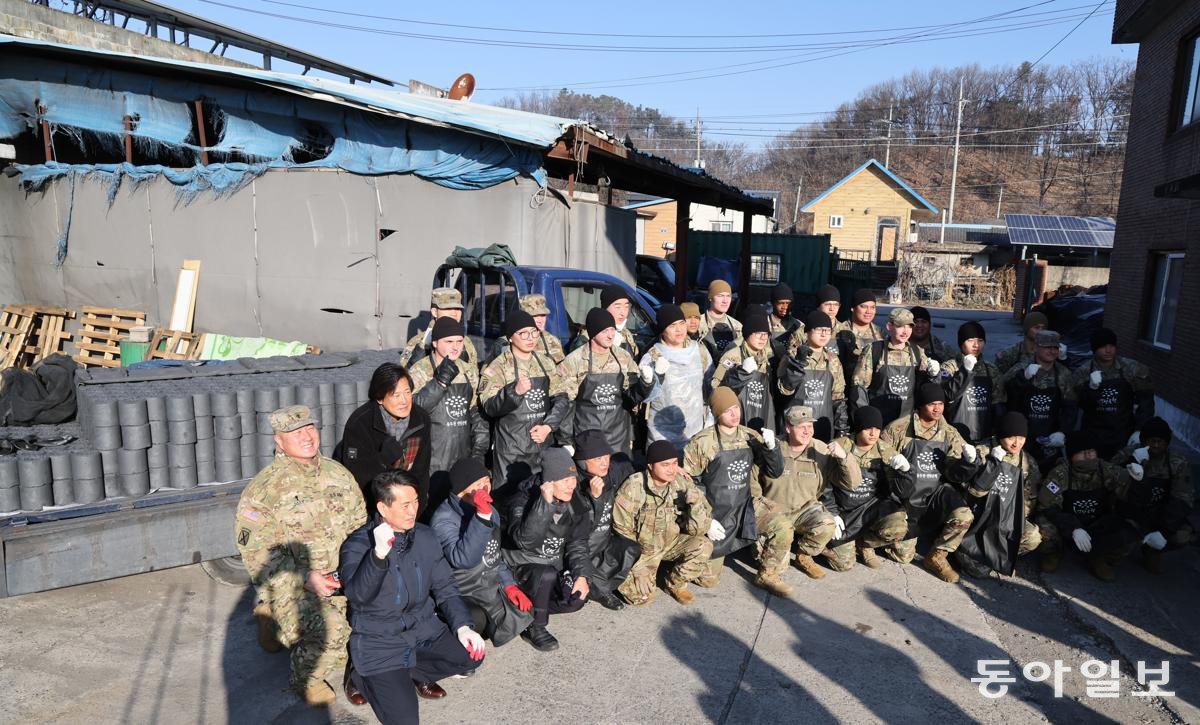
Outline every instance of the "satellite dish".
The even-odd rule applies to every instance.
[[[451,87],[449,93],[449,98],[453,100],[469,100],[475,88],[475,79],[473,75],[469,73],[464,73],[456,78]]]

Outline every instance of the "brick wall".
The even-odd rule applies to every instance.
[[[1172,130],[1172,97],[1179,83],[1177,67],[1181,39],[1200,28],[1200,1],[1183,2],[1156,27],[1141,37],[1130,120],[1130,129],[1111,269],[1106,324],[1116,331],[1121,342],[1121,353],[1141,360],[1153,369],[1159,396],[1192,416],[1200,415],[1200,387],[1194,350],[1200,339],[1200,201],[1154,198],[1155,185],[1200,172],[1200,122],[1183,130]],[[1172,351],[1160,350],[1139,339],[1148,310],[1146,286],[1154,282],[1147,272],[1156,251],[1183,251],[1187,253]]]

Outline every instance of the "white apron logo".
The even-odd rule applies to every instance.
[[[1105,387],[1100,392],[1098,403],[1098,408],[1104,412],[1116,412],[1119,401],[1119,391],[1114,387]]]
[[[1031,416],[1043,418],[1048,418],[1051,412],[1052,400],[1051,396],[1038,394],[1031,397],[1029,402]]]
[[[566,539],[559,537],[547,537],[543,542],[541,548],[541,554],[545,557],[556,557],[560,552]]]
[[[729,477],[732,482],[737,483],[741,483],[745,481],[750,469],[750,461],[740,460],[731,464],[729,468]]]
[[[498,542],[494,540],[490,540],[487,544],[483,556],[483,561],[484,565],[490,568],[495,567],[500,560],[500,548]]]
[[[987,389],[982,386],[970,386],[966,392],[966,398],[970,409],[975,410],[981,409],[987,405],[989,397]]]
[[[923,450],[917,457],[917,466],[920,471],[924,473],[933,473],[937,472],[937,457],[933,450]]]
[[[749,401],[752,405],[761,406],[763,402],[765,389],[762,383],[756,380],[752,380],[747,384],[746,388],[748,395]]]
[[[898,396],[907,396],[909,391],[910,383],[909,376],[902,374],[894,374],[888,378],[890,392]]]
[[[1098,511],[1099,503],[1096,499],[1088,499],[1076,500],[1072,505],[1072,509],[1075,514],[1081,516],[1092,516]]]
[[[529,410],[534,411],[539,411],[544,408],[546,393],[544,390],[535,388],[527,392],[525,396],[525,402]]]
[[[466,415],[469,403],[466,397],[457,394],[453,394],[446,397],[445,407],[447,414],[454,419],[461,419]]]
[[[996,479],[993,486],[993,491],[1002,497],[1007,496],[1014,482],[1012,478],[1008,473],[1002,472]]]
[[[820,380],[811,379],[804,382],[804,389],[805,399],[808,401],[819,401],[823,402],[825,395],[825,386],[824,382]]]
[[[617,396],[619,391],[615,385],[606,383],[597,387],[594,396],[594,403],[599,406],[611,406],[615,405]]]

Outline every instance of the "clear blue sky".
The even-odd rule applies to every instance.
[[[608,93],[682,117],[712,117],[715,131],[723,117],[763,116],[764,122],[813,119],[800,114],[831,109],[872,84],[916,69],[974,63],[986,66],[1036,60],[1098,5],[1086,0],[1001,0],[981,2],[826,0],[704,3],[613,0],[604,3],[490,2],[395,3],[378,0],[343,0],[335,13],[310,8],[335,6],[314,0],[165,0],[168,4],[401,82],[417,79],[445,87],[462,71],[474,73],[480,89],[474,100],[492,102],[518,88],[567,86],[590,93]],[[1097,56],[1135,59],[1136,47],[1110,44],[1114,2],[1105,2],[1041,63],[1048,65]],[[499,46],[383,34],[378,31],[477,39],[489,42],[666,48],[666,52],[628,52]],[[409,23],[363,15],[439,23],[510,29],[486,30]],[[753,48],[745,52],[683,52],[679,48],[704,49]],[[736,64],[781,65],[756,72],[738,72],[757,66]],[[308,23],[246,11],[308,18]],[[686,73],[719,77],[685,80]],[[335,27],[330,24],[361,27],[375,32]]]

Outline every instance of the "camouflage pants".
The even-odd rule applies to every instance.
[[[1026,520],[1024,524],[1024,529],[1021,537],[1019,543],[1017,555],[1021,556],[1038,549],[1042,541],[1042,537],[1040,527],[1031,521]]]
[[[783,516],[792,524],[795,547],[798,553],[810,556],[815,556],[821,553],[832,538],[835,532],[834,516],[826,510],[820,502],[812,502],[806,506],[786,512]]]
[[[848,541],[825,550],[824,557],[833,570],[841,572],[850,570],[855,565],[856,543],[860,542],[864,547],[871,548],[892,545],[902,541],[907,531],[907,515],[900,509],[877,519],[862,530],[856,540]]]
[[[711,556],[713,543],[704,535],[679,534],[662,548],[649,551],[644,550],[618,589],[624,599],[634,605],[647,604],[654,600],[657,574],[662,562],[669,562],[671,566],[664,577],[664,584],[671,588],[681,588],[704,574],[708,560]]]
[[[340,677],[347,663],[347,644],[351,631],[347,616],[347,602],[344,596],[321,598],[302,588],[298,591],[278,592],[270,603],[271,613],[277,625],[279,642],[291,650],[291,685],[300,691],[309,684]]]
[[[761,499],[754,502],[758,539],[756,545],[756,557],[759,562],[760,573],[782,573],[788,567],[794,535],[794,528],[791,520],[781,513],[777,505],[767,499]],[[706,573],[696,581],[702,586],[711,587],[718,584],[724,564],[724,556],[709,559]]]
[[[967,507],[960,507],[952,510],[946,519],[938,535],[934,540],[932,548],[953,552],[957,549],[973,521],[973,515]],[[915,556],[918,538],[914,537],[897,542],[890,547],[897,561],[904,563],[910,563]]]

